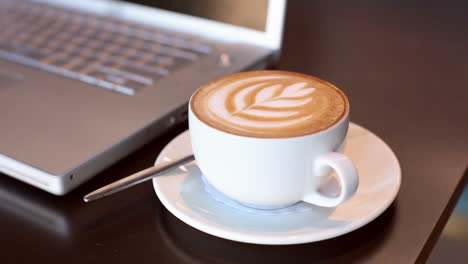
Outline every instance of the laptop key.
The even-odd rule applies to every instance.
[[[110,75],[116,76],[120,78],[131,80],[147,85],[149,85],[153,84],[153,79],[149,78],[145,76],[136,74],[130,71],[127,71],[119,69],[112,68],[104,66],[96,66],[96,71]]]

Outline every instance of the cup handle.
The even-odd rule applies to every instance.
[[[333,197],[326,196],[320,193],[318,189],[306,194],[302,201],[320,206],[327,207],[334,207],[338,205],[352,197],[356,191],[359,183],[359,180],[357,170],[351,160],[346,156],[340,153],[334,152],[323,154],[316,159],[314,165],[315,175],[319,175],[323,174],[324,170],[330,167],[336,172],[341,186],[341,191],[339,196]]]

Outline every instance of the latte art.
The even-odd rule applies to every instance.
[[[212,81],[199,89],[192,98],[191,105],[193,112],[203,121],[209,125],[233,134],[255,137],[286,137],[299,136],[317,132],[330,126],[339,120],[347,110],[347,100],[343,93],[331,84],[306,75],[277,71],[256,71],[235,74]]]

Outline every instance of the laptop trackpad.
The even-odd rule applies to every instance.
[[[20,83],[24,78],[23,74],[22,74],[18,72],[10,71],[6,71],[2,69],[0,69],[0,91],[10,87],[14,86]]]

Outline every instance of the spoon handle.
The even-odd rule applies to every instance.
[[[117,181],[100,188],[84,196],[83,201],[88,202],[93,201],[128,188],[148,180],[176,167],[183,165],[189,162],[194,160],[194,156],[190,155],[175,161],[154,166],[143,170],[121,179]]]

